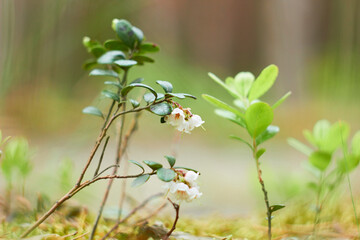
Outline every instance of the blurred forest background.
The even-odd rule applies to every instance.
[[[360,96],[360,1],[354,0],[268,0],[180,0],[176,1],[156,0],[112,0],[102,1],[72,0],[0,0],[0,127],[5,135],[23,135],[29,138],[31,146],[35,147],[34,162],[45,163],[33,171],[40,173],[33,181],[41,184],[45,192],[52,189],[51,181],[43,182],[41,177],[50,177],[60,161],[66,157],[72,158],[77,166],[82,164],[99,129],[99,121],[81,113],[83,107],[106,100],[95,97],[103,87],[102,81],[88,76],[88,72],[82,69],[83,63],[89,56],[82,44],[82,37],[87,36],[102,41],[116,36],[111,28],[112,18],[124,18],[143,30],[148,40],[160,44],[161,52],[154,55],[156,62],[138,69],[131,77],[144,76],[146,83],[152,85],[158,79],[172,81],[176,90],[195,94],[199,99],[190,103],[194,112],[201,115],[206,122],[206,131],[197,130],[190,136],[183,136],[179,148],[179,160],[203,171],[204,209],[214,208],[214,204],[224,200],[221,196],[230,190],[222,186],[239,185],[232,198],[226,199],[229,207],[224,207],[224,212],[230,212],[240,201],[251,203],[243,198],[249,191],[261,196],[259,189],[249,190],[258,183],[248,180],[256,174],[246,148],[227,139],[228,134],[239,132],[229,121],[219,125],[219,121],[224,121],[213,114],[212,108],[199,97],[204,92],[224,99],[231,99],[206,74],[211,71],[222,78],[233,76],[241,71],[251,71],[257,76],[264,67],[272,63],[279,66],[280,74],[274,88],[266,98],[275,100],[291,89],[293,94],[286,103],[277,110],[275,122],[281,129],[277,142],[269,147],[264,168],[275,169],[265,175],[274,180],[269,192],[278,191],[279,202],[288,199],[297,194],[306,183],[301,163],[307,159],[287,145],[286,138],[290,136],[302,139],[302,130],[311,128],[317,120],[324,118],[334,121],[340,119],[347,121],[352,125],[352,132],[360,128]],[[133,146],[129,151],[129,157],[138,160],[154,160],[170,152],[172,147],[169,141],[174,135],[172,128],[158,124],[159,119],[145,115]],[[277,187],[281,180],[276,178],[276,171],[286,172],[290,177],[287,186]],[[206,186],[219,173],[219,165],[229,176]],[[154,131],[160,131],[158,139],[154,140]],[[34,184],[29,188],[35,190],[39,187]]]

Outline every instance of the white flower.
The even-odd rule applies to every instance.
[[[194,171],[188,171],[185,175],[184,180],[185,178],[186,183],[187,182],[192,186],[196,184],[195,182],[199,175],[199,173],[195,173]]]
[[[190,109],[186,109],[184,110],[179,108],[175,108],[170,115],[165,116],[165,121],[169,124],[173,126],[175,126],[178,131],[188,133],[190,134],[192,130],[196,127],[200,127],[204,122],[199,115],[195,115],[191,114]]]
[[[168,197],[174,202],[179,204],[180,202],[184,201],[189,202],[202,196],[202,194],[199,190],[198,186],[195,182],[198,176],[198,174],[192,171],[188,171],[185,175],[185,177],[179,177],[176,181],[172,181],[168,183],[166,183],[164,187],[168,192]]]

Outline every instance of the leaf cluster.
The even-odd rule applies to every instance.
[[[149,168],[150,168],[152,172],[147,174],[144,174],[134,179],[131,185],[133,187],[137,187],[142,185],[148,181],[151,175],[156,174],[159,179],[164,182],[169,182],[173,180],[177,177],[176,169],[182,169],[190,171],[198,172],[199,171],[189,168],[185,167],[175,166],[176,162],[176,158],[175,157],[166,155],[165,157],[169,166],[170,167],[165,167],[160,163],[153,161],[149,161],[147,160],[143,161],[143,165],[144,164]],[[129,160],[129,162],[135,165],[140,168],[145,172],[145,168],[142,164],[138,162],[133,160]]]
[[[227,119],[241,127],[246,129],[254,144],[252,144],[237,136],[231,136],[231,138],[238,140],[244,143],[253,150],[253,145],[259,145],[275,136],[279,131],[279,127],[271,125],[274,114],[274,109],[278,107],[290,94],[290,91],[271,106],[267,103],[258,99],[268,92],[273,85],[278,75],[278,68],[274,65],[270,65],[264,69],[257,78],[250,72],[240,72],[234,77],[228,77],[223,81],[212,73],[208,73],[211,78],[228,92],[234,99],[233,104],[228,104],[217,98],[206,94],[202,95],[204,99],[216,107],[215,114]],[[264,150],[258,152],[257,159],[266,151]]]

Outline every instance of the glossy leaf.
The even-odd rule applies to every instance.
[[[149,174],[146,174],[142,175],[134,179],[135,180],[131,183],[131,187],[138,187],[142,185],[148,181],[150,177],[150,175]]]
[[[97,108],[93,106],[89,106],[85,108],[81,111],[85,114],[87,114],[97,116],[104,118],[103,113]]]
[[[203,94],[202,97],[207,101],[213,105],[215,106],[231,112],[239,116],[244,117],[244,114],[220,100],[212,96],[205,94]]]
[[[147,93],[145,94],[144,94],[143,98],[145,102],[150,103],[154,102],[155,100],[155,96],[151,93]],[[162,93],[157,93],[157,97],[156,100],[158,100],[164,98],[165,95]]]
[[[151,58],[146,56],[141,56],[140,55],[132,57],[132,60],[134,60],[140,65],[142,65],[147,62],[150,63],[156,62],[155,61],[155,60]]]
[[[175,165],[176,161],[175,157],[166,155],[165,157],[167,160],[171,168],[172,167]]]
[[[106,48],[110,50],[117,50],[124,51],[128,51],[129,47],[125,45],[125,44],[118,40],[111,39],[106,41],[105,42],[104,44],[105,48]]]
[[[134,160],[128,160],[129,162],[137,166],[143,170],[144,171],[145,171],[144,167],[138,162]]]
[[[158,80],[158,81],[155,82],[160,85],[166,93],[171,93],[173,89],[173,87],[171,83],[170,82]]]
[[[271,125],[267,127],[265,131],[260,134],[260,135],[256,137],[256,144],[259,145],[264,142],[270,139],[276,135],[280,130],[278,126],[275,126]]]
[[[162,164],[152,161],[150,161],[144,160],[146,161],[142,161],[154,171],[158,169],[162,168]]]
[[[256,154],[256,159],[258,159],[265,153],[266,149],[264,148],[262,148],[258,150]]]
[[[307,156],[310,156],[313,151],[311,148],[301,142],[296,139],[292,138],[288,138],[288,144],[300,152],[301,152]]]
[[[106,49],[100,45],[99,46],[95,46],[90,49],[90,51],[93,55],[94,56],[97,58],[101,57],[102,55],[106,53]]]
[[[239,141],[245,144],[251,149],[253,150],[253,147],[245,140],[240,137],[232,135],[228,137],[230,137],[231,138]]]
[[[185,99],[186,97],[184,94],[180,93],[166,93],[166,95],[165,95],[167,98],[171,97],[175,97],[181,99]]]
[[[234,79],[234,85],[236,92],[240,95],[245,98],[247,97],[253,83],[255,79],[255,77],[252,73],[248,72],[241,72],[237,74]]]
[[[137,62],[133,60],[116,60],[114,63],[119,66],[122,67],[129,67],[133,66],[137,64]]]
[[[271,88],[275,81],[278,75],[278,67],[274,65],[270,65],[264,69],[260,74],[253,84],[250,90],[248,98],[250,102],[261,97],[264,94]]]
[[[217,115],[224,118],[229,120],[245,128],[246,128],[246,124],[244,119],[237,115],[232,112],[226,110],[220,109],[215,109],[214,111],[216,115]]]
[[[112,50],[114,51],[109,51],[105,53],[98,58],[97,62],[100,64],[112,64],[117,60],[125,59],[125,55],[122,51],[116,50]]]
[[[274,104],[273,104],[272,108],[275,109],[280,105],[291,95],[291,91],[288,92],[282,97]]]
[[[108,76],[116,78],[118,78],[118,74],[115,71],[111,70],[98,69],[94,69],[88,74],[91,76]]]
[[[134,83],[142,83],[144,80],[144,78],[138,78],[134,80],[130,83],[130,85]]]
[[[331,160],[331,156],[329,153],[318,151],[314,151],[309,157],[309,161],[311,164],[311,165],[315,167],[321,171],[325,171],[329,164]]]
[[[245,120],[247,125],[248,132],[254,139],[267,129],[268,126],[272,123],[273,117],[273,113],[272,108],[266,103],[262,102],[258,102],[253,104],[246,110],[245,116]]]
[[[198,98],[190,94],[184,93],[179,93],[177,94],[181,94],[185,96],[186,97],[194,99],[196,99]]]
[[[105,81],[104,84],[107,85],[115,86],[120,89],[122,89],[122,85],[118,82],[110,81]]]
[[[85,61],[82,66],[84,68],[82,69],[88,70],[92,69],[96,66],[98,65],[97,62],[97,60],[95,59],[89,59]]]
[[[272,213],[281,209],[285,207],[285,205],[281,204],[277,204],[275,205],[271,205],[270,208],[271,213]]]
[[[163,102],[153,105],[150,106],[150,111],[157,115],[162,116],[168,115],[171,114],[172,110],[172,106],[168,103],[166,102]]]
[[[196,173],[200,172],[196,170],[191,168],[185,167],[177,166],[172,168],[177,169],[183,169],[188,171],[192,171]]]
[[[159,179],[165,182],[169,182],[173,180],[176,176],[176,174],[173,170],[169,169],[161,168],[157,170],[157,175]]]
[[[131,105],[132,103],[133,108],[135,108],[139,107],[140,103],[137,101],[133,99],[130,99]]]
[[[156,98],[157,96],[157,94],[155,90],[151,87],[147,85],[140,83],[132,83],[122,89],[121,94],[122,96],[126,96],[129,92],[135,88],[143,88],[148,89]]]
[[[144,35],[141,29],[138,28],[134,26],[133,25],[132,30],[135,34],[136,37],[139,44],[143,41],[144,37]]]
[[[242,112],[246,112],[247,107],[245,105],[243,101],[239,99],[235,99],[233,102],[235,106],[237,106]]]
[[[153,43],[142,43],[140,47],[140,52],[143,53],[148,53],[146,52],[153,53],[158,52],[160,49],[158,45]]]
[[[119,96],[115,93],[107,90],[103,90],[101,93],[102,95],[115,101],[120,102],[120,100]]]
[[[120,39],[124,44],[130,48],[133,48],[135,43],[137,39],[137,37],[135,33],[132,28],[134,27],[127,21],[123,19],[119,20],[120,19],[114,19],[112,23],[112,27],[113,29],[117,34]]]

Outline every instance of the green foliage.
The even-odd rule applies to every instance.
[[[134,179],[134,180],[131,184],[132,187],[138,187],[142,185],[148,181],[150,177],[150,175],[149,174],[146,174],[142,175]]]
[[[247,129],[252,137],[253,138],[255,138],[264,132],[272,122],[273,118],[273,113],[272,108],[267,104],[262,102],[258,102],[253,104],[247,109],[245,116],[245,119],[247,127]]]
[[[19,177],[24,179],[28,176],[32,169],[30,151],[28,143],[26,139],[22,138],[13,138],[6,144],[4,150],[3,157],[0,163],[0,166],[4,176],[10,186],[14,180]]]
[[[157,175],[159,179],[165,182],[169,182],[173,180],[176,176],[177,175],[174,170],[171,169],[161,168],[157,170]]]
[[[169,103],[165,102],[163,102],[150,106],[150,111],[157,115],[161,116],[165,116],[170,114],[172,111],[172,107]]]
[[[87,114],[102,117],[100,118],[104,118],[104,116],[102,112],[97,108],[93,106],[89,106],[85,108],[81,111],[85,114]]]
[[[163,167],[162,164],[152,161],[148,161],[147,160],[143,161],[143,162],[154,171],[159,169]]]

